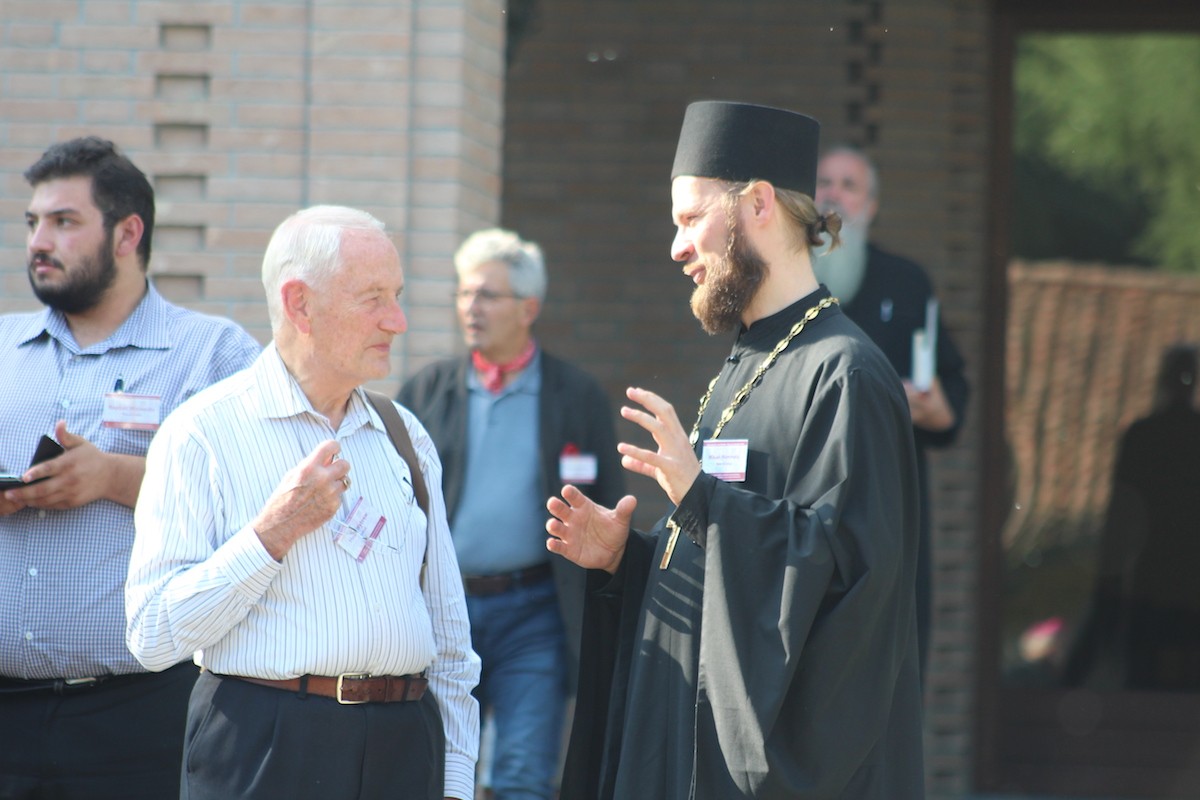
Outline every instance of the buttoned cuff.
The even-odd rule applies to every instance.
[[[445,762],[444,793],[446,797],[460,798],[464,800],[474,800],[474,779],[475,765],[471,760],[460,754],[447,753]]]

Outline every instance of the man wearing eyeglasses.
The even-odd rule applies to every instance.
[[[545,549],[545,498],[558,493],[567,482],[579,486],[599,503],[612,505],[623,495],[623,479],[609,402],[597,382],[583,371],[542,350],[531,333],[545,295],[546,275],[541,248],[509,231],[491,228],[471,235],[456,252],[456,310],[470,355],[434,363],[408,380],[397,399],[418,416],[429,432],[442,459],[446,506],[463,576],[474,647],[483,662],[477,694],[482,710],[492,712],[496,735],[490,783],[495,798],[553,798],[568,685],[576,674],[583,596],[583,571]]]

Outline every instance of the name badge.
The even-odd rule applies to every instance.
[[[360,495],[351,508],[346,518],[338,523],[333,536],[333,542],[360,563],[364,562],[370,554],[378,539],[386,523],[386,518],[371,507]]]
[[[701,465],[704,472],[727,482],[745,482],[748,451],[748,439],[736,439],[724,440],[710,439],[703,442]]]
[[[121,392],[105,393],[101,422],[103,427],[135,430],[156,431],[161,420],[161,397],[157,396],[140,395]]]
[[[587,453],[563,453],[560,457],[560,479],[562,483],[579,484],[592,484],[596,482],[598,471],[598,464],[596,455]]]

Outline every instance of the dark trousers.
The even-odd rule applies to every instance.
[[[442,719],[432,692],[413,702],[341,705],[334,699],[290,692],[204,672],[195,686],[188,712],[181,800],[373,800],[380,797],[401,800],[439,800],[443,799],[445,742]]]
[[[0,800],[166,800],[178,795],[184,726],[188,699],[199,670],[188,662],[161,673],[116,677],[92,687],[22,690],[16,682],[5,680],[0,688]]]

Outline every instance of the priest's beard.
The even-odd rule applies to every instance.
[[[845,303],[851,302],[857,294],[864,280],[867,261],[868,227],[860,220],[843,217],[843,226],[840,232],[840,245],[831,252],[828,248],[829,235],[822,235],[826,243],[814,252],[813,267],[818,281],[827,286],[833,296]]]
[[[692,292],[691,310],[707,334],[711,335],[728,331],[740,323],[742,314],[759,289],[766,275],[766,262],[759,253],[742,235],[740,221],[731,224],[725,256],[705,264],[705,281]]]

